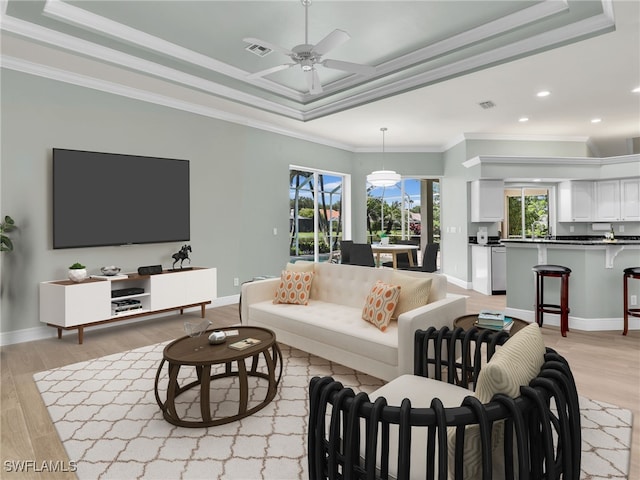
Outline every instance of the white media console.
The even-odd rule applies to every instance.
[[[177,310],[183,313],[184,309],[200,306],[202,318],[205,316],[205,306],[211,303],[216,296],[216,269],[194,267],[190,269],[172,271],[166,270],[161,274],[151,275],[128,274],[126,278],[117,278],[112,280],[91,278],[79,283],[66,280],[49,281],[40,283],[40,321],[57,329],[59,339],[62,335],[62,330],[78,329],[78,342],[82,344],[85,327]],[[112,300],[130,300],[140,301],[140,309],[112,313]],[[132,288],[142,289],[143,293],[116,297],[112,297],[112,291]]]

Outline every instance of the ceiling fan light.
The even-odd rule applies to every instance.
[[[387,187],[392,186],[398,183],[401,179],[401,175],[391,170],[380,170],[378,171],[373,171],[371,174],[367,175],[367,182],[374,186],[379,187]]]

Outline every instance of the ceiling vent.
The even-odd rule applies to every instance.
[[[250,52],[260,57],[264,57],[265,56],[272,52],[273,50],[258,44],[249,44],[245,49]]]
[[[479,105],[484,109],[488,109],[493,108],[496,106],[494,102],[490,101],[482,101],[484,102],[479,102]]]

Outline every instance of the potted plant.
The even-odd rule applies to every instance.
[[[0,252],[9,252],[13,250],[13,244],[10,238],[5,234],[10,232],[16,228],[15,221],[8,215],[4,217],[4,221],[0,223]]]
[[[69,267],[68,273],[69,279],[75,282],[80,282],[84,281],[87,277],[87,271],[85,266],[77,262]]]

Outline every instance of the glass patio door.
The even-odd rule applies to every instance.
[[[342,174],[300,168],[292,166],[290,170],[290,184],[289,188],[290,204],[290,256],[292,261],[299,259],[318,261],[327,261],[332,258],[333,252],[339,250],[339,242],[344,233],[345,218],[349,215],[345,210],[343,200],[347,176]]]

